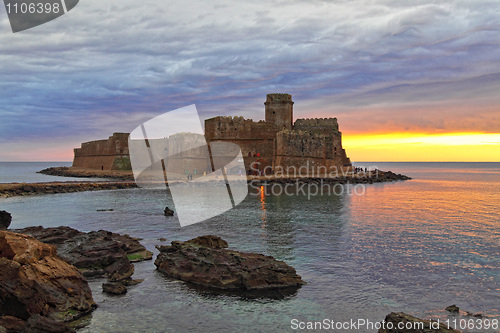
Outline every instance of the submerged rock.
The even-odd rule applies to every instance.
[[[481,313],[474,313],[467,311],[466,312],[466,316],[467,316],[471,317],[470,316],[481,319],[483,318],[487,318],[487,316]]]
[[[92,311],[96,306],[86,279],[77,268],[60,259],[54,246],[40,242],[30,236],[0,230],[0,326],[6,327],[24,325],[41,327],[45,325],[51,326],[50,322],[67,322],[78,318]],[[53,324],[55,331],[44,330],[48,332],[71,332],[65,325]],[[42,332],[30,328],[29,332]],[[38,315],[44,318],[35,317]]]
[[[0,211],[0,230],[5,230],[10,226],[12,219],[12,218],[11,214],[6,211]]]
[[[461,333],[460,331],[452,329],[447,328],[444,324],[441,324],[435,321],[424,320],[402,312],[398,313],[392,312],[385,317],[384,324],[378,331],[378,333]],[[404,328],[398,328],[400,324]]]
[[[64,260],[82,270],[85,276],[90,277],[105,276],[114,281],[130,278],[134,271],[134,267],[130,261],[152,260],[152,253],[139,243],[139,241],[127,235],[122,235],[102,230],[85,233],[72,228],[63,226],[55,228],[44,228],[39,226],[37,227],[30,227],[18,230],[17,232],[30,235],[42,242],[55,245],[57,247],[59,256]]]
[[[164,215],[167,216],[172,216],[174,215],[174,211],[168,207],[165,207],[164,211]]]
[[[281,261],[276,260],[272,257],[254,253],[246,253],[225,249],[228,243],[216,236],[200,236],[185,242],[174,241],[171,246],[158,246],[160,253],[155,262],[158,270],[170,276],[202,286],[225,290],[257,290],[287,288],[298,288],[305,283],[292,267]]]

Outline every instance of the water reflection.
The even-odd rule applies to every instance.
[[[259,207],[260,233],[266,252],[282,260],[295,260],[297,252],[309,247],[307,243],[313,238],[320,238],[320,244],[324,245],[328,254],[338,248],[340,238],[344,229],[346,208],[349,201],[348,195],[342,195],[310,196],[302,194],[286,195],[273,195],[269,189],[269,185],[262,185],[251,194],[246,202],[251,207],[247,209],[252,209],[257,203]],[[317,258],[311,258],[313,262]]]
[[[265,194],[264,190],[265,190],[264,186],[261,186],[260,188],[260,192],[259,196],[261,205],[261,212],[262,210],[261,218],[263,223],[262,224],[262,229],[265,229],[266,227],[267,218],[265,202]]]

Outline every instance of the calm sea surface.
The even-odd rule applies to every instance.
[[[168,278],[156,271],[152,261],[136,264],[135,278],[146,279],[140,284],[130,288],[126,295],[113,297],[101,293],[102,280],[90,281],[98,308],[80,332],[272,332],[291,331],[291,320],[320,321],[326,318],[337,321],[364,320],[379,322],[391,311],[402,311],[418,316],[443,320],[455,318],[443,311],[446,306],[456,304],[463,310],[486,313],[490,318],[500,319],[500,163],[357,163],[364,166],[375,166],[414,177],[409,181],[367,185],[363,195],[349,195],[295,196],[251,195],[234,209],[203,223],[181,228],[174,217],[163,217],[163,207],[173,205],[170,196],[162,191],[137,189],[114,191],[86,192],[0,199],[0,210],[7,210],[13,214],[13,227],[66,225],[85,231],[104,229],[143,238],[142,243],[157,254],[154,244],[165,244],[157,239],[184,240],[206,234],[220,235],[234,249],[264,253],[291,264],[308,284],[284,299],[252,298],[235,295],[219,295],[194,289],[181,282]],[[23,181],[49,181],[56,178],[25,172],[34,166],[18,165],[18,173],[9,165],[0,162],[0,182]],[[376,332],[375,329],[362,329],[355,332]],[[97,209],[114,209],[104,212]],[[466,332],[482,332],[476,329]]]
[[[60,166],[68,167],[73,164],[70,162],[0,162],[0,183],[24,183],[45,182],[64,181],[94,181],[99,179],[93,178],[82,178],[64,177],[52,176],[36,173],[39,171],[51,167],[62,167]]]

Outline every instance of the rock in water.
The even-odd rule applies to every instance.
[[[170,207],[165,207],[164,211],[164,215],[167,216],[172,216],[174,215],[174,211],[169,208]]]
[[[12,218],[11,214],[6,211],[0,211],[0,230],[5,230],[10,226],[12,219]]]
[[[85,276],[105,276],[109,278],[113,281],[130,278],[134,271],[134,268],[130,261],[135,261],[152,259],[152,253],[139,243],[139,241],[127,235],[122,235],[103,230],[88,232],[90,233],[81,232],[72,228],[63,226],[55,228],[44,228],[40,226],[16,230],[17,232],[30,235],[42,242],[55,245],[57,247],[59,256],[64,260],[82,270]]]
[[[50,325],[51,321],[62,322],[71,321],[91,312],[96,306],[93,300],[90,288],[86,280],[77,268],[65,262],[58,257],[56,248],[51,245],[42,243],[30,236],[0,230],[0,315],[1,319],[11,316],[25,321],[28,325],[38,322],[42,325]],[[45,319],[31,318],[36,315],[40,315]],[[64,324],[60,332],[66,332]],[[2,322],[1,326],[5,326]]]
[[[443,324],[434,321],[424,320],[410,315],[405,313],[395,313],[393,312],[385,317],[384,324],[378,331],[378,333],[461,333],[460,331],[448,328]],[[404,328],[398,328],[400,324]]]
[[[453,313],[459,313],[459,307],[458,307],[454,304],[455,305],[451,305],[445,308],[445,310]]]
[[[160,253],[155,262],[158,270],[170,276],[199,285],[224,290],[243,291],[299,287],[305,283],[292,267],[281,261],[276,260],[272,257],[254,253],[246,253],[225,249],[228,243],[216,236],[203,236],[184,242],[173,241],[171,246],[159,246]]]
[[[102,286],[104,292],[111,294],[117,295],[121,295],[127,293],[127,289],[123,284],[114,282],[107,282],[109,283],[104,283]]]

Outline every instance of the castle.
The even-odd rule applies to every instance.
[[[279,169],[286,170],[290,167],[328,170],[351,167],[351,162],[342,146],[341,134],[336,118],[298,119],[293,123],[293,103],[291,94],[275,93],[267,95],[265,106],[265,119],[257,122],[241,117],[231,117],[219,116],[205,120],[205,138],[208,143],[215,142],[229,142],[237,144],[242,152],[246,169],[257,173],[273,171]],[[75,149],[74,167],[108,170],[130,169],[130,160],[128,156],[127,133],[115,133],[109,139],[84,143],[81,148]],[[182,141],[197,139],[186,136],[188,134],[176,134],[166,141],[170,151],[178,151]],[[193,160],[185,167],[186,171],[193,169],[200,171],[207,169],[209,156],[197,156],[197,161]]]

